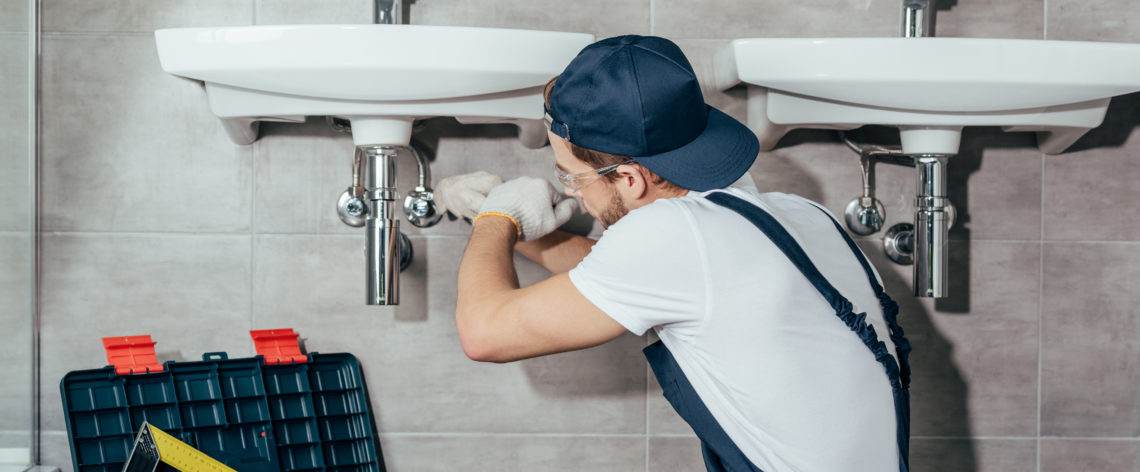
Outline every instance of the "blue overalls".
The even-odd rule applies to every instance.
[[[820,273],[800,246],[774,218],[762,209],[737,197],[716,191],[706,196],[711,201],[739,213],[759,228],[790,260],[830,304],[839,318],[858,336],[884,368],[892,387],[897,430],[896,437],[899,454],[900,472],[908,472],[909,428],[909,384],[910,374],[907,360],[911,347],[897,321],[898,306],[883,290],[864,255],[837,222],[828,216],[861,264],[878,299],[890,331],[889,335],[896,347],[897,362],[888,352],[885,343],[879,341],[876,331],[866,320],[866,313],[853,313],[853,305],[834,288]],[[728,471],[760,471],[730,439],[703,403],[663,342],[659,341],[647,347],[643,351],[669,402],[683,419],[688,422],[701,441],[706,468],[711,472]]]

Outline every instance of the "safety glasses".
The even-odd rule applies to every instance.
[[[607,166],[587,172],[572,174],[566,172],[555,164],[554,168],[559,182],[566,188],[576,192],[580,191],[586,185],[603,175],[616,170],[619,166],[634,163],[634,160],[630,159],[620,163]]]

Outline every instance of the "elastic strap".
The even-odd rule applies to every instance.
[[[495,216],[505,218],[509,220],[514,226],[516,230],[516,240],[521,237],[521,227],[517,220],[516,220],[510,215],[506,213],[500,212],[486,212],[478,214],[472,222],[473,227],[481,218],[488,216]]]

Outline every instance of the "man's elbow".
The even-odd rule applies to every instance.
[[[462,347],[465,354],[469,359],[479,362],[502,363],[510,362],[512,360],[500,354],[493,346],[483,343],[468,341],[461,338]]]
[[[501,345],[497,341],[492,329],[484,322],[472,320],[470,316],[465,316],[461,311],[457,316],[457,329],[463,351],[469,359],[480,362],[504,363],[513,360],[505,355]]]

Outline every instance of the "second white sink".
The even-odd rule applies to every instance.
[[[842,38],[818,39],[759,38],[735,40],[716,57],[716,82],[721,90],[743,82],[749,85],[749,124],[759,136],[764,149],[771,149],[785,132],[798,127],[848,129],[868,124],[898,126],[903,137],[903,152],[955,154],[962,126],[1003,126],[1009,131],[1038,131],[1039,145],[1046,153],[1061,153],[1088,130],[1101,124],[1110,97],[1140,91],[1140,44],[994,39],[938,38]]]

